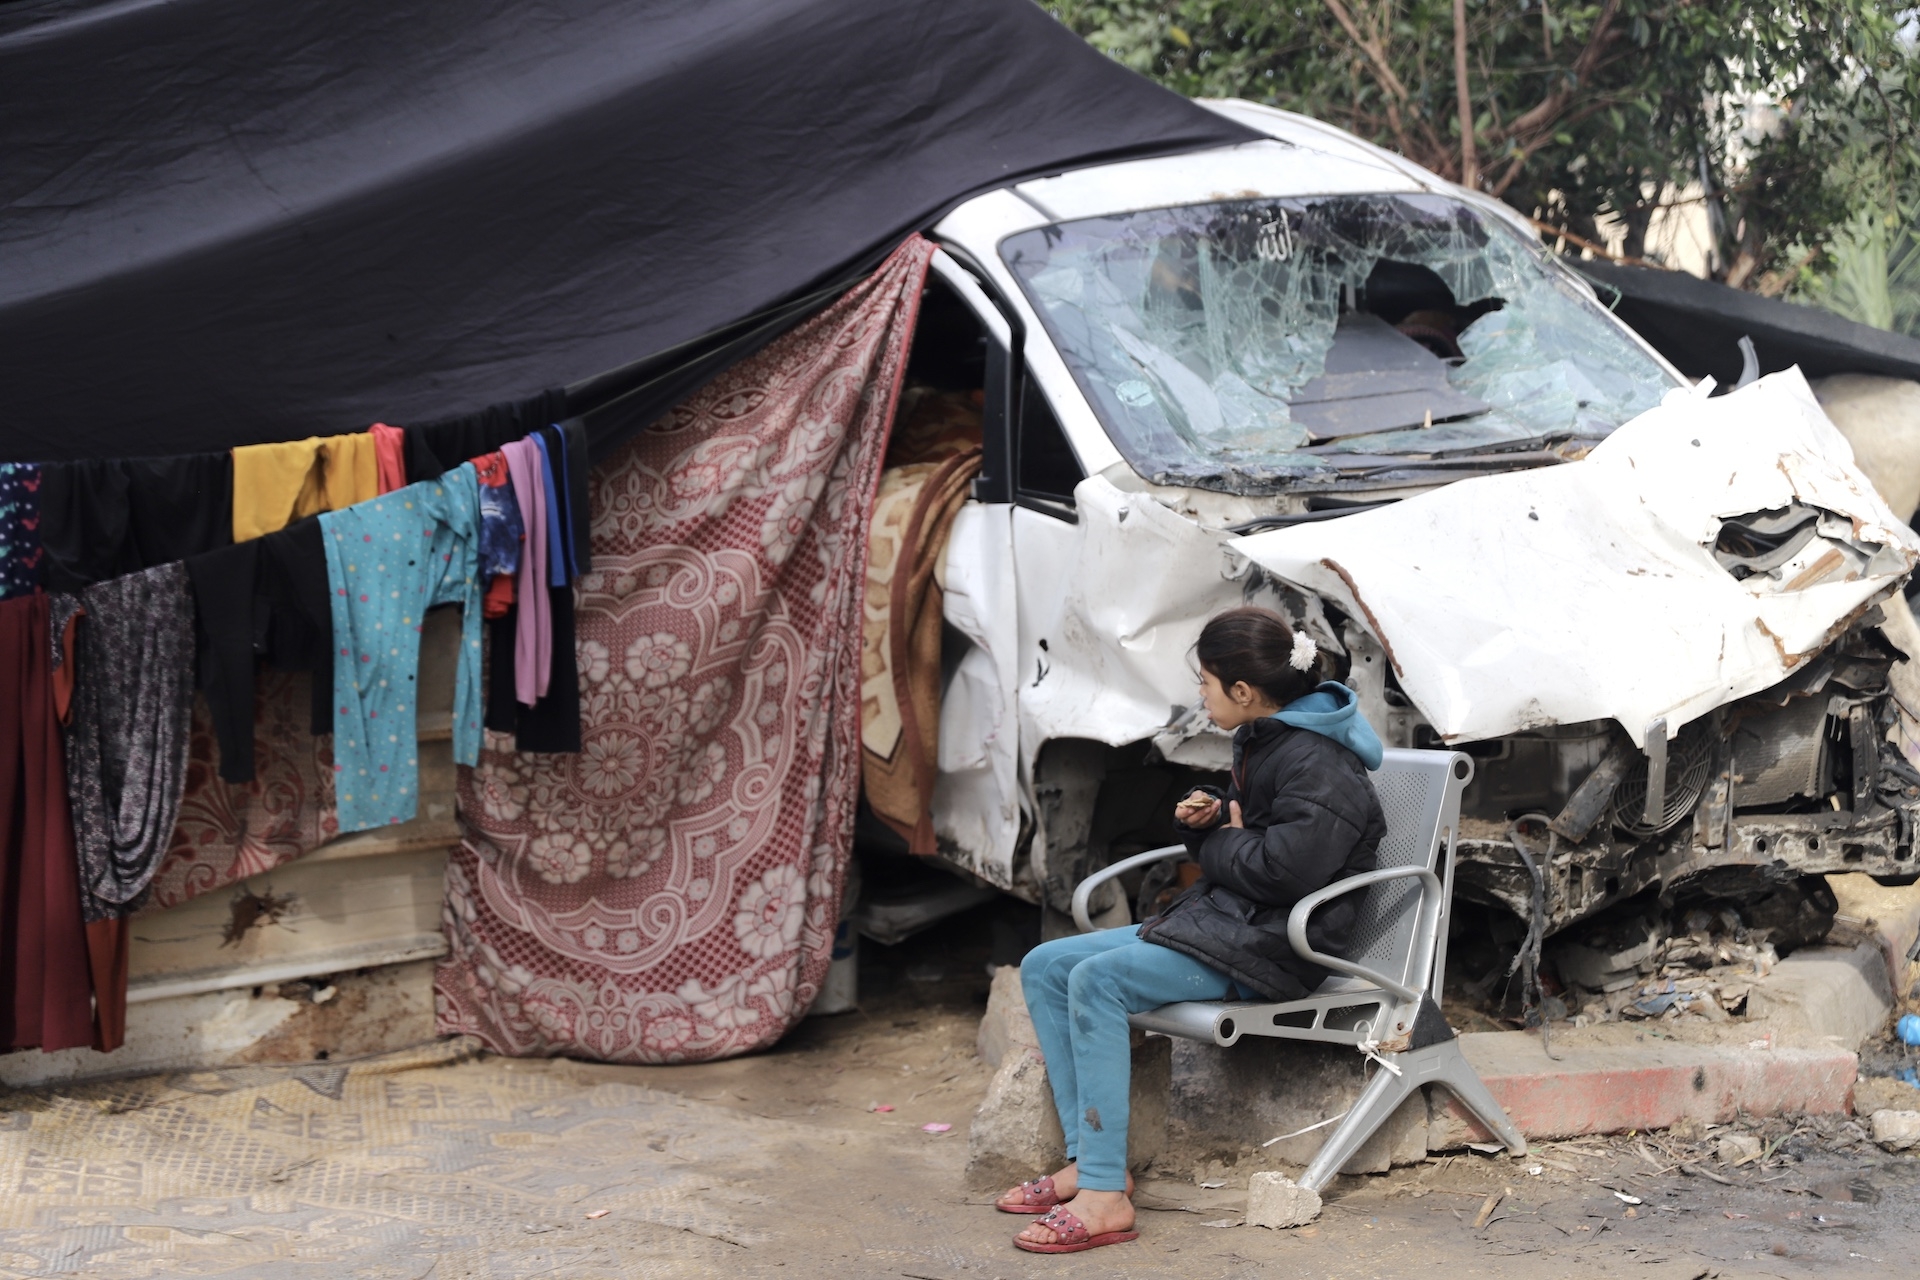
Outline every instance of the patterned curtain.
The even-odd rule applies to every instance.
[[[509,737],[490,735],[478,767],[462,773],[459,797],[465,839],[449,865],[446,925],[451,951],[436,973],[439,1025],[512,1055],[567,1054],[620,1062],[673,1062],[736,1055],[776,1041],[812,1002],[828,963],[860,782],[860,643],[867,526],[932,246],[916,236],[834,305],[707,386],[594,469],[591,570],[577,584],[577,621],[583,751],[576,756],[514,754]]]

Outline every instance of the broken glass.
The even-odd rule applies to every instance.
[[[1436,195],[1383,195],[1233,201],[1070,221],[1010,236],[1000,248],[1093,407],[1128,462],[1148,480],[1240,492],[1364,486],[1386,460],[1416,460],[1599,439],[1658,401],[1674,380],[1529,242],[1459,201]]]

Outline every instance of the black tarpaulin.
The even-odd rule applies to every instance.
[[[1243,142],[1254,135],[1118,67],[1025,0],[552,0],[333,0],[326,4],[263,4],[256,0],[133,0],[93,4],[30,2],[0,8],[0,459],[29,460],[176,453],[457,416],[585,381],[730,328],[751,340],[757,318],[853,271],[969,193],[1080,163]]]
[[[1572,264],[1593,281],[1603,302],[1682,372],[1694,378],[1712,376],[1723,386],[1734,386],[1743,369],[1739,338],[1752,338],[1762,375],[1798,365],[1809,378],[1851,371],[1920,380],[1920,341],[1851,321],[1821,309],[1763,297],[1680,272],[1583,260]]]

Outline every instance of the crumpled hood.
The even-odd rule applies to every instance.
[[[1320,734],[1348,748],[1371,771],[1379,770],[1383,760],[1383,747],[1375,731],[1359,711],[1357,694],[1341,683],[1329,681],[1319,685],[1316,690],[1294,701],[1270,717],[1285,724]]]
[[[1486,739],[1548,725],[1612,719],[1642,745],[1650,722],[1664,717],[1668,734],[1717,706],[1769,687],[1830,644],[1876,596],[1895,587],[1920,559],[1920,538],[1886,507],[1796,368],[1712,399],[1707,386],[1671,391],[1660,406],[1624,424],[1582,461],[1526,472],[1464,480],[1375,511],[1246,537],[1234,545],[1255,564],[1334,603],[1379,639],[1404,691],[1447,742]],[[1735,577],[1712,551],[1724,521],[1799,504],[1826,512],[1800,566],[1773,576]]]

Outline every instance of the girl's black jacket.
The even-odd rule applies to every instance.
[[[1318,987],[1329,971],[1296,955],[1287,938],[1288,915],[1297,901],[1335,881],[1376,868],[1377,847],[1387,831],[1382,809],[1362,762],[1346,747],[1319,733],[1266,718],[1241,726],[1234,734],[1232,784],[1224,798],[1241,802],[1244,829],[1221,826],[1189,833],[1187,843],[1202,868],[1203,878],[1140,929],[1140,937],[1191,956],[1229,976],[1244,993],[1281,1001],[1301,998]],[[1339,955],[1348,943],[1366,890],[1335,898],[1315,914],[1306,932],[1313,949]]]

